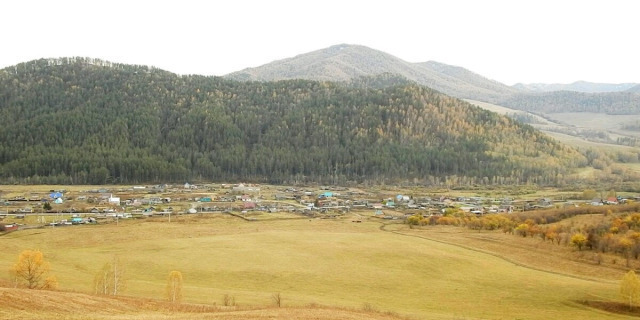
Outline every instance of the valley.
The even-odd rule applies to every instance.
[[[0,70],[0,175],[1,267],[10,272],[0,278],[0,319],[277,319],[637,319],[638,310],[621,303],[620,280],[629,270],[640,270],[640,157],[637,84],[574,83],[567,85],[523,84],[508,86],[459,67],[433,61],[411,63],[363,46],[342,44],[217,77],[176,74],[152,67],[114,63],[93,58],[54,58],[34,60]],[[44,290],[30,290],[30,279],[20,279],[17,259],[30,249],[42,253],[51,268]],[[169,275],[180,274],[180,300],[170,303]]]
[[[233,204],[231,211],[184,213],[192,204],[179,198],[209,195],[217,200],[197,206],[223,205],[219,200],[229,196],[220,185],[213,191],[202,188],[185,192],[181,185],[163,192],[146,190],[147,197],[172,198],[176,203],[158,205],[158,211],[174,206],[174,215],[151,215],[116,219],[115,215],[93,224],[18,230],[0,236],[5,254],[0,257],[0,266],[8,270],[22,249],[40,249],[51,264],[51,273],[57,277],[60,291],[27,293],[22,289],[12,289],[11,278],[3,278],[2,297],[9,307],[0,308],[3,318],[16,314],[22,319],[35,319],[49,316],[76,319],[73,310],[86,307],[92,319],[149,319],[159,317],[169,319],[232,319],[236,318],[257,319],[265,315],[306,319],[452,319],[486,319],[511,318],[546,319],[550,317],[620,319],[626,317],[585,307],[580,301],[618,301],[618,281],[627,269],[622,265],[612,264],[615,254],[598,266],[574,248],[503,233],[499,230],[473,230],[462,227],[442,225],[411,227],[404,222],[405,213],[426,212],[398,204],[393,208],[353,208],[347,212],[340,209],[313,210],[313,214],[244,210],[241,202]],[[126,276],[126,289],[117,296],[94,295],[94,277],[103,265],[117,259]],[[412,194],[413,198],[452,196],[450,191],[374,187],[370,189],[332,190],[335,196],[356,191],[374,199],[394,197],[397,193]],[[166,277],[174,269],[184,274],[184,301],[178,305],[165,302]],[[59,206],[71,206],[86,190],[127,188],[118,186],[60,186],[72,199]],[[48,187],[3,186],[3,195],[46,193]],[[261,185],[260,194],[266,199],[285,192],[287,187]],[[553,189],[514,198],[535,200],[541,196],[564,198]],[[488,198],[471,191],[458,194],[463,198]],[[274,306],[272,296],[278,292],[282,298],[282,309]],[[25,223],[37,224],[36,212],[25,217]],[[297,208],[299,201],[282,199],[281,203]],[[330,191],[307,188],[316,197]],[[493,196],[506,195],[504,189]],[[105,306],[105,311],[90,305]],[[120,190],[123,201],[128,197]],[[135,207],[125,206],[128,213]],[[14,217],[5,217],[5,224]]]

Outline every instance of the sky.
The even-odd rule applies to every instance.
[[[180,74],[221,75],[343,43],[362,45],[388,53],[409,62],[423,62],[431,60],[463,67],[491,79],[510,85],[517,83],[568,83],[580,80],[607,83],[640,82],[640,44],[638,14],[640,10],[640,0],[574,0],[511,0],[421,0],[359,1],[309,0],[287,1],[283,0],[157,1],[120,0],[46,1],[18,0],[0,2],[0,44],[0,69],[36,59],[74,56],[98,58],[112,62],[152,66]]]

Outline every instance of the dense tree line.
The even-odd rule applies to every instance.
[[[406,181],[433,183],[452,179],[461,183],[500,184],[531,183],[554,184],[573,168],[586,164],[586,159],[574,150],[559,144],[530,127],[421,86],[407,83],[383,87],[366,85],[395,79],[362,81],[355,85],[299,80],[271,82],[239,82],[216,77],[180,76],[154,68],[117,64],[86,58],[42,59],[0,70],[0,117],[4,120],[0,132],[0,178],[1,182],[79,184],[130,183],[199,180],[246,180],[275,183],[312,181],[325,183]]]

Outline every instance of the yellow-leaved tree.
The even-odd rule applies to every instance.
[[[631,270],[624,275],[621,281],[620,288],[620,292],[622,297],[629,303],[629,307],[632,308],[633,304],[637,302],[640,298],[640,281],[633,270]]]
[[[168,278],[166,290],[167,297],[170,302],[176,303],[181,301],[182,299],[183,278],[181,272],[177,271],[171,271]]]
[[[11,267],[10,272],[15,281],[16,285],[22,284],[31,289],[57,289],[57,281],[55,277],[51,276],[47,277],[51,265],[45,260],[42,252],[38,250],[24,250],[19,254],[18,261]]]
[[[96,294],[113,295],[115,296],[121,294],[126,288],[125,268],[118,257],[114,255],[112,263],[105,263],[101,270],[96,273],[94,279],[94,291]]]
[[[587,238],[584,234],[580,233],[575,233],[571,238],[571,244],[577,247],[580,251],[584,245],[587,244]]]

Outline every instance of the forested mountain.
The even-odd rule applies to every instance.
[[[383,73],[396,74],[449,95],[461,98],[467,98],[488,101],[493,101],[505,95],[518,92],[518,90],[495,81],[490,80],[463,68],[448,65],[432,61],[421,63],[410,63],[386,53],[363,46],[342,44],[270,63],[259,67],[246,69],[226,75],[226,78],[243,81],[255,80],[260,81],[268,81],[292,79],[300,79],[330,81],[345,81],[364,76],[373,76]]]
[[[242,81],[268,81],[292,79],[304,79],[330,81],[346,81],[361,77],[374,76],[384,73],[395,74],[420,84],[457,98],[477,100],[506,106],[511,108],[540,113],[555,112],[602,112],[612,114],[640,114],[637,102],[640,98],[628,93],[633,92],[637,93],[640,88],[629,83],[616,84],[593,83],[580,81],[569,84],[518,84],[511,87],[496,81],[491,80],[463,68],[432,61],[420,63],[410,63],[383,52],[362,46],[342,44],[266,64],[255,68],[249,68],[226,75],[226,78]]]
[[[534,93],[526,94],[519,94],[508,96],[498,102],[501,106],[537,113],[579,112],[588,112],[612,114],[621,114],[636,115],[640,114],[640,94],[631,92],[588,93],[568,91],[557,91],[555,92]]]
[[[153,68],[109,63],[92,59],[68,58],[64,59],[43,59],[0,70],[0,117],[4,120],[0,130],[0,182],[86,184],[206,180],[284,182],[312,181],[325,183],[405,181],[433,183],[445,178],[456,183],[555,183],[575,167],[586,164],[586,159],[574,150],[556,143],[530,127],[415,84],[402,84],[380,88],[366,84],[379,82],[365,79],[356,85],[300,80],[269,82],[239,82],[215,77],[181,76]]]
[[[519,90],[537,92],[567,91],[572,91],[588,93],[593,93],[616,92],[626,91],[635,86],[640,85],[636,83],[619,83],[615,84],[605,83],[595,83],[583,81],[577,81],[569,84],[553,84],[535,83],[527,84],[519,83],[513,86],[515,88]]]

